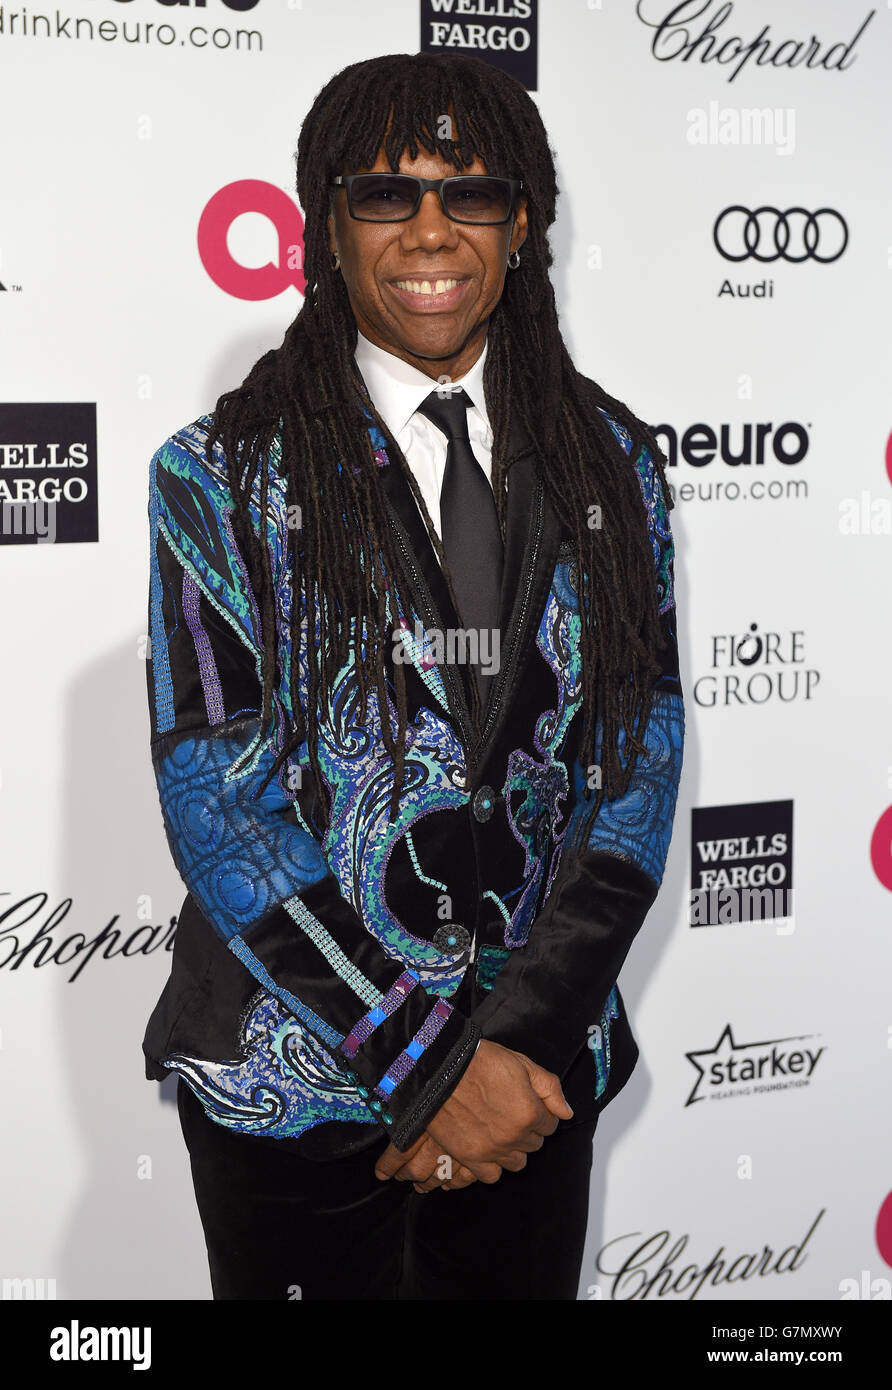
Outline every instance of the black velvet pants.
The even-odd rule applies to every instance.
[[[211,1121],[182,1079],[178,1086],[178,1108],[208,1253],[214,1299],[374,1300],[379,1299],[576,1300],[587,1220],[595,1118],[562,1123],[519,1173],[504,1171],[496,1184],[474,1183],[459,1191],[418,1194],[410,1182],[376,1179],[373,1168],[388,1139],[352,1156],[321,1163],[282,1151],[275,1140],[237,1134]]]

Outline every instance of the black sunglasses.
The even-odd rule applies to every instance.
[[[375,222],[393,222],[411,219],[417,212],[423,196],[428,190],[436,190],[444,215],[457,222],[480,225],[496,225],[506,223],[514,211],[517,197],[523,187],[522,180],[485,176],[460,176],[437,179],[427,179],[396,173],[366,173],[335,177],[330,186],[346,188],[349,215],[356,220]]]

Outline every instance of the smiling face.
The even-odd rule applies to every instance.
[[[403,222],[374,223],[355,220],[349,214],[345,189],[335,190],[331,213],[328,220],[330,249],[340,255],[340,267],[357,327],[371,342],[407,361],[434,379],[445,376],[458,380],[482,352],[489,319],[502,294],[508,255],[524,244],[527,223],[525,205],[521,196],[514,217],[504,225],[477,226],[454,222],[445,215],[435,191],[424,193],[417,215]],[[413,161],[404,150],[398,171],[424,178],[450,178],[460,172],[440,156],[421,150]],[[352,172],[392,172],[383,147],[372,167]],[[477,158],[461,172],[470,175],[487,174],[486,164]]]

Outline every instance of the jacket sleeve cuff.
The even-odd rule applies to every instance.
[[[428,1122],[446,1101],[472,1059],[480,1039],[480,1028],[443,1000],[436,1000],[409,1043],[391,1059],[382,1076],[380,1051],[376,1060],[358,1053],[350,1064],[368,1094],[366,1102],[382,1123],[395,1147],[404,1151],[422,1134]],[[429,1003],[433,996],[424,995]]]

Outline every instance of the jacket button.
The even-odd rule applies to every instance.
[[[489,820],[493,813],[496,798],[492,787],[483,784],[478,790],[473,799],[472,808],[475,819],[479,822],[485,822]]]
[[[431,940],[436,949],[444,954],[459,954],[467,951],[470,945],[470,934],[463,926],[453,923],[448,923],[438,928]]]

